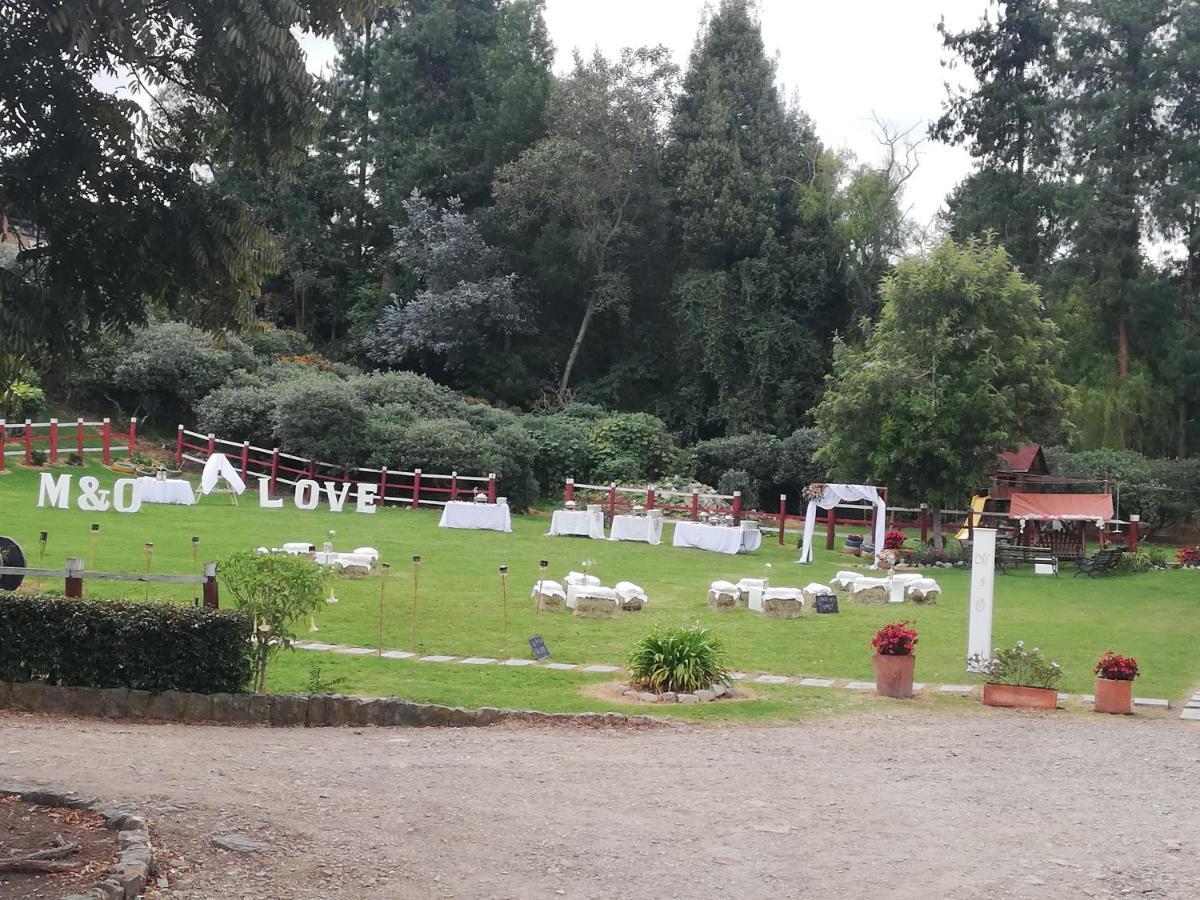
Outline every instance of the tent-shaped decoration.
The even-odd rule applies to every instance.
[[[835,507],[841,503],[865,500],[874,504],[876,508],[873,542],[876,554],[882,550],[886,523],[886,505],[875,486],[869,485],[841,484],[827,484],[816,486],[822,488],[819,494],[811,491],[805,518],[802,548],[799,563],[811,563],[813,559],[812,542],[816,524],[816,508],[827,509]],[[871,568],[877,568],[877,563],[873,563]]]

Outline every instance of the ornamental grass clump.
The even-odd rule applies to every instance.
[[[1049,689],[1054,688],[1062,676],[1062,669],[1056,661],[1047,660],[1040,648],[1025,650],[1023,641],[1017,641],[1013,648],[995,648],[990,659],[984,659],[977,654],[970,659],[970,668],[993,684]]]
[[[657,628],[636,643],[629,656],[631,680],[658,693],[667,692],[690,693],[717,683],[729,683],[729,674],[724,665],[725,651],[721,641],[707,629],[694,625],[689,627]]]

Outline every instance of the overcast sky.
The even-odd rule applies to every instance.
[[[961,70],[950,72],[940,66],[943,53],[936,24],[944,16],[950,28],[957,30],[979,21],[987,7],[987,0],[758,0],[766,50],[778,58],[778,77],[789,96],[795,94],[814,122],[822,140],[831,147],[849,149],[863,162],[877,158],[879,151],[870,117],[874,113],[901,129],[919,123],[918,133],[939,114],[947,79],[962,80]],[[547,0],[546,19],[556,50],[556,70],[569,70],[574,47],[588,54],[596,47],[612,57],[624,46],[664,44],[684,69],[707,4],[706,0]],[[931,142],[923,145],[920,168],[907,187],[906,200],[915,219],[924,224],[935,216],[945,196],[970,168],[966,151]],[[332,55],[331,45],[306,41],[313,70],[327,63]]]

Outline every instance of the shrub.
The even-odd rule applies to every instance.
[[[527,419],[527,425],[536,448],[534,460],[534,475],[542,491],[551,494],[561,490],[567,477],[573,477],[580,481],[587,480],[589,469],[589,446],[586,426],[580,419],[560,413],[547,415],[534,416]]]
[[[871,645],[879,655],[896,656],[908,656],[914,654],[916,645],[919,641],[916,631],[908,627],[908,621],[886,625],[878,631],[871,641]]]
[[[78,452],[73,452],[68,455],[67,461],[67,465],[75,467],[82,467],[86,464],[83,455]]]
[[[716,484],[725,473],[731,470],[741,470],[760,482],[773,482],[777,467],[780,447],[780,440],[771,434],[752,433],[701,441],[691,448],[696,464],[696,477],[705,483]]]
[[[903,548],[907,538],[905,532],[898,530],[885,532],[884,539],[884,550],[897,550]]]
[[[779,444],[779,454],[774,479],[779,488],[790,495],[798,495],[807,485],[825,481],[827,474],[826,467],[815,462],[816,453],[825,442],[825,433],[821,428],[812,427],[797,429],[790,435],[782,439]]]
[[[291,355],[302,355],[312,351],[312,345],[304,335],[292,330],[261,327],[240,336],[243,342],[259,357],[273,359],[280,356]]]
[[[1099,659],[1094,668],[1094,673],[1102,679],[1131,681],[1140,675],[1136,658],[1121,656],[1110,649]]]
[[[47,451],[40,449],[31,449],[29,458],[31,466],[40,467],[45,465],[48,458]]]
[[[661,693],[665,691],[688,692],[706,688],[715,683],[729,683],[729,674],[724,665],[724,649],[720,640],[707,629],[694,625],[686,628],[679,627],[662,629],[657,627],[634,645],[629,657],[630,674],[631,680]]]
[[[6,386],[0,384],[0,417],[13,423],[35,418],[45,405],[45,393],[38,383],[36,375],[29,371],[21,373],[19,378]]]
[[[517,511],[523,511],[535,502],[539,494],[537,482],[534,472],[534,461],[537,450],[536,443],[526,430],[518,424],[511,424],[499,428],[491,434],[484,436],[485,460],[487,471],[479,474],[496,473],[499,493],[507,498],[509,504]]]
[[[103,600],[76,600],[42,596],[0,595],[0,681],[44,680],[51,684],[101,688],[123,687],[153,691],[171,690],[207,693],[243,691],[250,677],[249,642],[251,631],[250,619],[242,613],[166,604]]]
[[[442,474],[456,470],[464,474],[487,474],[488,455],[484,437],[463,421],[454,419],[433,419],[416,422],[404,428],[395,422],[391,428],[391,442],[370,447],[368,463],[373,466],[386,466],[391,469],[421,469]]]
[[[1178,548],[1176,552],[1176,561],[1181,566],[1190,568],[1200,566],[1200,547],[1196,546],[1187,546]]]
[[[593,471],[591,477],[622,481],[643,481],[656,479],[667,471],[675,454],[674,444],[662,420],[645,413],[624,413],[610,416],[595,422],[589,432],[589,458]],[[625,477],[621,478],[614,477],[618,472]]]
[[[313,614],[322,602],[322,593],[325,577],[322,567],[303,557],[280,554],[259,554],[252,551],[240,551],[223,560],[218,570],[221,582],[237,607],[245,612],[253,624],[251,647],[255,692],[264,691],[269,662],[281,649],[290,648],[295,638],[294,624]]]
[[[991,658],[986,660],[976,655],[970,659],[971,667],[990,683],[1050,689],[1055,686],[1062,676],[1062,670],[1057,662],[1047,660],[1041,649],[1024,650],[1024,641],[1019,641],[1011,648],[994,650]]]
[[[722,473],[717,483],[718,493],[725,494],[741,493],[741,507],[746,510],[757,509],[759,505],[759,497],[757,487],[757,483],[745,469],[731,469]]]
[[[1154,561],[1148,553],[1140,552],[1122,552],[1117,561],[1117,571],[1129,574],[1138,574],[1147,572],[1155,567]]]
[[[411,372],[401,371],[360,375],[347,379],[347,387],[364,402],[371,406],[402,405],[409,407],[421,416],[428,419],[461,418],[465,413],[463,399],[449,389],[424,376]]]
[[[199,430],[230,440],[239,441],[248,440],[255,445],[270,448],[275,444],[273,422],[277,391],[264,385],[235,386],[226,384],[205,396],[197,406],[197,421]]]
[[[368,408],[357,396],[345,389],[345,383],[333,377],[310,376],[306,378],[284,383],[278,388],[272,418],[274,433],[281,449],[297,455],[339,465],[353,465],[360,462]]]

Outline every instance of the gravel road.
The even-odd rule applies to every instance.
[[[568,897],[1035,898],[1111,897],[1192,898],[1200,896],[1200,727],[1177,721],[983,712],[976,714],[867,714],[784,727],[709,728],[692,726],[624,732],[549,728],[305,730],[127,724],[0,713],[0,780],[60,786],[140,805],[151,817],[165,886],[155,895],[163,898],[285,900],[304,898]],[[213,848],[210,834],[240,831],[268,845],[261,853],[236,853]]]

